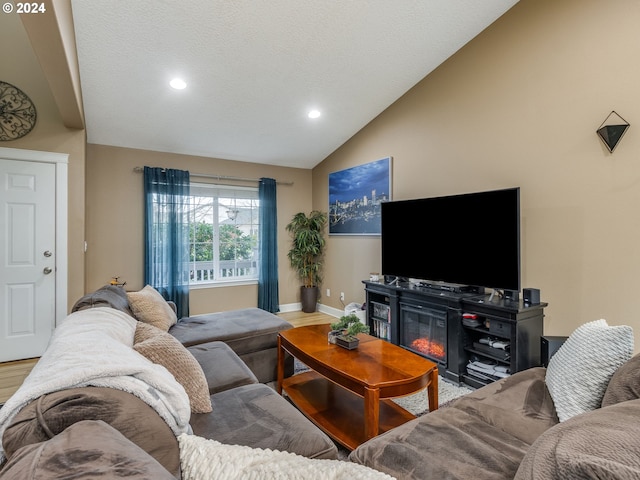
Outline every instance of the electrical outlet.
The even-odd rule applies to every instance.
[[[330,290],[328,287],[326,290],[326,296],[329,297],[330,297]]]
[[[341,292],[340,295],[340,300],[343,301],[345,300],[345,296],[344,292]]]

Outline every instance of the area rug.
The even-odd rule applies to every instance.
[[[450,382],[439,376],[438,387],[438,398],[439,408],[445,407],[454,400],[475,390],[465,386],[459,386]],[[415,394],[394,399],[392,400],[406,410],[419,417],[429,411],[428,406],[427,392],[424,390]]]
[[[470,387],[464,386],[459,386],[439,376],[438,387],[438,398],[439,408],[445,407],[454,400],[473,391]],[[417,416],[421,416],[429,411],[427,393],[425,389],[414,394],[407,396],[393,399],[393,401],[406,410]],[[309,368],[297,359],[294,358],[294,375],[309,370]]]
[[[439,408],[446,408],[452,401],[475,390],[465,386],[459,386],[448,381],[439,376],[438,389],[438,398]],[[416,393],[408,396],[393,399],[393,401],[406,410],[412,413],[418,417],[429,412],[426,388]],[[336,442],[337,452],[337,459],[343,461],[347,461],[350,451],[345,448]],[[310,370],[307,366],[294,357],[294,375]],[[267,383],[268,386],[276,390],[276,381]]]

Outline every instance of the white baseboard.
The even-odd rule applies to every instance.
[[[289,312],[301,311],[301,303],[295,303],[291,304],[279,305],[280,311],[284,313]]]
[[[318,304],[318,311],[330,315],[334,317],[339,318],[344,315],[344,310],[336,309],[337,308],[327,306],[322,304]]]
[[[339,318],[344,315],[344,311],[336,308],[327,306],[319,303],[317,306],[317,311],[327,314],[336,318]],[[293,303],[291,304],[280,305],[280,312],[290,312],[301,311],[302,308],[301,303]]]

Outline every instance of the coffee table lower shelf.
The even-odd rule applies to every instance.
[[[298,409],[317,426],[337,442],[350,450],[354,450],[358,446],[366,441],[364,429],[365,422],[364,413],[364,399],[357,395],[333,383],[314,371],[309,371],[284,379],[283,384],[283,390]],[[413,414],[404,409],[389,399],[380,400],[378,435],[416,418]]]

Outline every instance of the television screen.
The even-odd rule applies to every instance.
[[[382,271],[384,275],[417,279],[428,282],[441,282],[458,285],[475,286],[516,291],[520,291],[520,222],[519,187],[499,190],[448,196],[388,202],[381,205]]]

